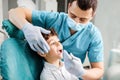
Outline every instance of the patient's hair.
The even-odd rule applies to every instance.
[[[47,40],[52,36],[57,36],[57,34],[53,28],[50,28],[52,29],[48,29],[52,32],[50,34],[46,34],[42,33],[42,34],[45,39],[46,40]]]

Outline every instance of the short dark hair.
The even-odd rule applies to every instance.
[[[73,3],[71,2],[75,1],[77,0],[68,0],[69,3]]]
[[[48,29],[52,32],[50,34],[46,34],[42,33],[42,34],[45,39],[46,40],[47,40],[52,36],[57,36],[57,34],[53,28],[50,28],[52,29]]]
[[[77,4],[79,8],[83,10],[87,10],[91,8],[93,9],[93,14],[96,10],[97,6],[97,0],[69,0],[69,3],[72,3],[73,1],[77,1]]]

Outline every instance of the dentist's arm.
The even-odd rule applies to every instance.
[[[48,53],[48,52],[50,49],[46,41],[43,37],[41,33],[48,34],[51,32],[49,31],[37,26],[33,26],[30,22],[31,22],[32,11],[26,8],[17,8],[15,9],[11,9],[9,12],[9,20],[18,28],[22,30],[25,36],[25,37],[29,44],[32,50],[42,53],[42,54],[47,53]]]
[[[32,11],[30,9],[24,8],[22,8],[18,7],[20,8],[11,9],[9,12],[9,19],[17,28],[22,29],[25,24],[29,22],[31,22],[32,18],[31,20],[32,16]]]
[[[103,62],[98,62],[94,63],[90,63],[91,65],[91,69],[86,70],[86,74],[85,74],[82,76],[83,80],[100,80],[102,77],[104,73],[104,67]]]
[[[68,71],[72,74],[83,79],[84,80],[99,80],[102,76],[104,71],[103,64],[102,62],[94,63],[92,63],[92,69],[85,70],[83,67],[80,59],[76,57],[71,54],[68,54],[67,50],[66,52],[65,50],[63,54],[65,66]]]

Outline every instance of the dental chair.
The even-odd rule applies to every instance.
[[[8,38],[1,44],[0,51],[0,75],[1,75],[3,79],[1,80],[40,80],[40,77],[39,77],[43,67],[43,61],[41,57],[35,52],[31,50],[26,40],[25,39],[23,34],[21,30],[17,29],[9,20],[4,20],[2,24],[4,25],[2,27],[5,29],[9,36],[9,38]]]

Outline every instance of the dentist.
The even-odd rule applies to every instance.
[[[25,37],[29,44],[32,50],[39,52],[43,54],[48,53],[50,49],[47,43],[44,39],[41,33],[49,34],[51,32],[45,29],[54,28],[54,31],[55,29],[57,33],[61,43],[66,51],[64,51],[64,59],[66,68],[69,72],[82,79],[87,80],[97,80],[101,78],[104,72],[103,57],[103,43],[102,39],[101,34],[97,27],[90,22],[94,16],[96,12],[97,2],[97,0],[70,0],[69,4],[68,5],[68,14],[64,13],[41,11],[34,10],[32,11],[26,8],[20,8],[11,9],[9,12],[9,20],[21,30],[22,30],[25,36]],[[82,65],[83,61],[84,62],[86,55],[88,56],[91,65],[91,69],[85,70]],[[70,54],[70,55],[68,54],[69,52]]]

